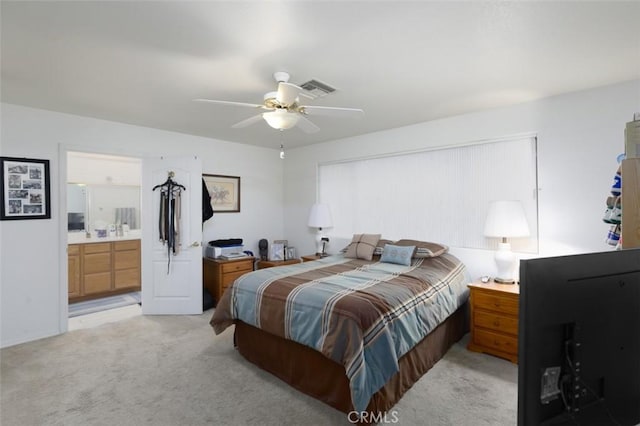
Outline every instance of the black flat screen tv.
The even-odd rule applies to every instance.
[[[521,260],[520,267],[519,351],[518,382],[518,426],[542,425],[640,425],[640,248],[616,251]]]

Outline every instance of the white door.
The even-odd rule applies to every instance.
[[[202,251],[201,246],[202,232],[202,167],[200,159],[193,157],[173,157],[154,159],[144,159],[142,165],[143,232],[142,237],[142,314],[202,314]],[[152,189],[157,186],[166,183],[171,172],[173,182],[182,185],[187,189],[181,191],[180,204],[180,217],[178,221],[179,239],[177,254],[169,253],[168,246],[160,240],[160,208],[161,188]]]

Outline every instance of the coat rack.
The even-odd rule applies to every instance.
[[[159,239],[162,243],[167,245],[168,262],[167,269],[167,274],[170,274],[170,262],[171,254],[178,255],[180,244],[180,229],[181,203],[181,193],[186,187],[174,181],[175,173],[169,170],[167,180],[163,183],[153,187],[153,191],[159,188],[161,189],[160,195],[159,218]]]

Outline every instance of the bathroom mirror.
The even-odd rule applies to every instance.
[[[140,229],[140,187],[132,185],[123,185],[68,183],[67,188],[67,198],[68,228],[69,232],[94,231],[97,226],[101,228],[109,224],[127,224],[131,230]]]
[[[86,201],[86,185],[80,184],[67,184],[67,201],[68,223],[68,231],[72,232],[77,231],[85,231]]]
[[[82,152],[67,152],[67,177],[68,187],[67,206],[69,231],[87,231],[93,233],[97,229],[106,229],[108,225],[128,225],[130,230],[140,229],[141,159],[111,155]]]

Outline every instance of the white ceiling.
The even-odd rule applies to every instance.
[[[640,78],[640,2],[409,1],[206,1],[202,2],[44,1],[1,1],[1,99],[6,102],[278,149],[282,137],[287,148],[332,140],[484,109],[504,106],[563,93]],[[274,71],[289,71],[292,84],[317,79],[337,88],[336,93],[303,104],[363,108],[364,118],[312,117],[321,130],[308,135],[295,128],[281,133],[262,122],[240,130],[230,126],[256,113],[253,109],[192,102],[196,97],[260,103],[265,92],[275,90]]]

